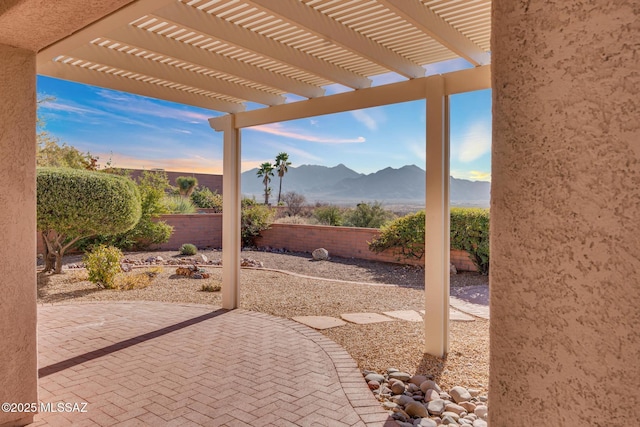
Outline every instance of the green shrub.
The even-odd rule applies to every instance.
[[[181,246],[179,250],[180,254],[185,255],[195,255],[197,252],[197,248],[194,244],[186,243]]]
[[[342,211],[338,206],[331,205],[317,207],[314,211],[313,215],[320,224],[334,226],[338,226],[342,225],[343,221]]]
[[[483,274],[488,274],[489,268],[489,210],[476,208],[451,208],[450,226],[451,232],[450,237],[451,247],[455,249],[467,251],[479,272]]]
[[[391,212],[386,210],[382,207],[381,203],[377,201],[371,204],[362,202],[357,205],[355,209],[349,209],[344,215],[345,218],[344,223],[345,226],[372,228],[379,228],[394,218],[396,216]]]
[[[99,172],[62,168],[39,168],[37,172],[37,227],[45,244],[45,271],[55,270],[55,273],[61,273],[62,258],[66,250],[83,238],[95,235],[120,233],[132,229],[141,217],[141,202],[139,190],[131,179]]]
[[[121,272],[120,262],[123,256],[122,252],[118,249],[112,246],[107,246],[101,245],[96,247],[90,252],[85,255],[84,260],[88,273],[88,280],[102,287],[109,289],[115,287],[115,279],[117,274]]]
[[[454,249],[467,251],[479,272],[487,275],[489,268],[489,213],[488,209],[466,208],[452,208],[450,220],[450,247]],[[424,210],[398,218],[382,228],[379,236],[369,243],[369,249],[374,252],[382,252],[389,249],[396,249],[406,258],[420,259],[424,256],[425,244],[425,215]]]
[[[165,206],[169,213],[174,214],[191,214],[196,212],[196,208],[190,199],[185,198],[180,196],[171,195],[165,197],[163,202]]]
[[[222,213],[222,196],[216,192],[212,192],[209,188],[205,187],[197,187],[191,195],[191,200],[196,207],[204,209],[214,209],[214,212],[218,213]]]
[[[241,236],[243,246],[251,246],[255,245],[255,238],[259,236],[261,231],[269,228],[269,226],[273,220],[274,214],[272,209],[266,205],[250,204],[247,206],[242,208],[241,213]]]
[[[163,221],[152,220],[169,211],[163,203],[166,189],[171,188],[166,173],[162,171],[143,171],[137,185],[141,196],[141,216],[139,221],[131,230],[114,235],[102,235],[95,238],[83,239],[76,246],[82,250],[89,249],[96,245],[103,244],[112,245],[124,250],[139,250],[144,249],[153,244],[160,244],[168,241],[174,229]]]
[[[369,243],[369,250],[377,253],[392,249],[398,250],[404,258],[413,259],[420,259],[424,256],[425,248],[425,242],[424,238],[425,232],[425,215],[424,211],[419,211],[396,219],[387,225],[382,227],[379,236]]]
[[[193,177],[180,176],[176,178],[176,183],[178,187],[179,194],[187,197],[191,195],[196,186],[197,186],[198,182],[197,178]]]
[[[205,292],[217,292],[221,290],[221,284],[217,283],[213,284],[203,284],[201,288],[202,291]]]

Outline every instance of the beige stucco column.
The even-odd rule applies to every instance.
[[[35,53],[0,44],[0,259],[2,263],[0,285],[0,402],[37,402],[36,293],[35,257],[36,253],[35,134],[36,101],[35,86]],[[0,426],[11,425],[23,425],[31,421],[32,417],[21,413],[6,413],[0,410]]]
[[[491,341],[490,426],[556,425],[636,425],[640,417],[640,232],[640,84],[638,2],[633,0],[587,2],[532,0],[525,2],[493,0],[492,56],[494,111],[491,225]]]

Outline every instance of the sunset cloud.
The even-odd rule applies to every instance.
[[[282,124],[276,123],[275,124],[261,125],[248,128],[250,130],[266,133],[278,136],[311,142],[331,144],[339,144],[362,143],[366,141],[365,137],[349,138],[337,138],[318,136],[312,135],[299,130],[294,129],[288,130]]]
[[[484,181],[491,182],[491,174],[490,172],[470,170],[471,171],[452,170],[449,174],[455,178],[464,179],[474,181]]]

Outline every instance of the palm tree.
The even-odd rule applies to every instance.
[[[274,175],[273,171],[274,169],[273,165],[269,162],[264,162],[266,163],[261,164],[257,172],[257,176],[263,178],[262,181],[265,187],[265,193],[264,191],[265,199],[265,205],[268,205],[268,201],[270,192],[270,188],[268,186],[271,179]]]
[[[280,152],[276,157],[275,162],[275,167],[278,173],[280,179],[278,197],[278,204],[280,204],[281,199],[282,181],[284,174],[288,172],[288,167],[292,163],[288,161],[289,159],[288,154],[284,152]]]

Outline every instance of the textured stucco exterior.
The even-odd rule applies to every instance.
[[[0,257],[2,268],[0,279],[0,338],[0,402],[37,402],[36,293],[35,261],[33,256],[36,246],[35,144],[35,53],[0,44],[0,94],[0,182],[0,234],[1,238]],[[12,422],[30,420],[22,414],[0,412],[0,426]]]
[[[492,55],[494,114],[492,161],[491,331],[490,426],[561,425],[615,426],[636,425],[640,419],[640,282],[640,72],[638,50],[640,43],[640,4],[636,1],[527,1],[493,0]]]

